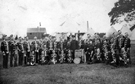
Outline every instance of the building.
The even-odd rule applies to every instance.
[[[28,28],[27,31],[27,36],[29,39],[33,39],[36,35],[37,39],[39,39],[43,38],[46,33],[46,28],[40,27],[41,28],[36,27],[38,28]]]

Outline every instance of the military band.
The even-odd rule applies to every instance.
[[[56,41],[56,38],[53,38],[51,37],[47,39],[46,37],[43,39],[38,40],[35,36],[33,41],[29,41],[27,36],[22,40],[21,36],[18,41],[15,41],[13,37],[12,36],[8,42],[5,38],[6,37],[3,37],[3,41],[1,43],[1,48],[3,59],[3,68],[8,68],[8,61],[10,61],[10,67],[16,66],[29,65],[33,65],[42,64],[40,65],[47,64],[53,64],[62,63],[60,64],[67,63],[72,63],[75,61],[79,61],[79,63],[83,63],[83,62],[88,64],[93,63],[99,63],[103,62],[104,63],[118,66],[123,65],[127,65],[131,64],[130,51],[131,44],[130,43],[130,39],[127,32],[125,35],[121,35],[121,31],[118,31],[118,33],[113,33],[111,36],[113,37],[108,38],[104,36],[101,40],[97,34],[95,34],[94,38],[91,38],[91,35],[88,34],[88,38],[84,40],[83,41],[82,36],[79,36],[78,40],[76,40],[75,36],[71,36],[64,40],[62,37],[60,41]],[[76,53],[75,55],[76,50],[81,50],[83,51],[81,56],[84,56],[82,57],[76,57]],[[10,58],[10,60],[7,59]]]

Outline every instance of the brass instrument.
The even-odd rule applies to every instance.
[[[67,59],[69,63],[72,63],[73,62],[71,50],[68,50],[68,59]]]
[[[32,57],[30,66],[31,65],[35,65],[35,55],[34,51],[32,51],[32,56],[31,54]]]
[[[60,60],[59,58],[60,63],[66,62],[65,61],[65,57],[64,50],[61,51]]]
[[[57,58],[57,53],[56,55],[55,50],[53,50],[52,58],[51,63],[56,64],[57,63],[56,56]]]
[[[53,47],[51,39],[50,42],[50,50],[53,50]]]
[[[82,44],[81,40],[79,40],[79,48],[81,48]]]
[[[6,42],[7,48],[7,53],[6,51],[7,55],[9,53],[9,49],[8,42]]]
[[[35,52],[38,52],[38,45],[36,41],[35,44]]]
[[[43,46],[43,49],[41,53],[41,62],[44,63],[46,62],[46,59],[45,59],[47,56],[47,52],[46,45],[43,45],[41,47]]]
[[[124,62],[124,63],[126,66],[129,61],[129,58],[127,56],[127,52],[129,52],[124,49],[126,48],[122,48],[122,57],[120,57],[120,60]]]
[[[101,61],[99,60],[101,60],[101,55],[99,47],[97,50],[96,48],[96,52],[97,60]]]
[[[30,52],[30,44],[31,43],[27,42],[28,46],[27,44],[28,52]]]
[[[58,49],[57,48],[57,44],[58,43],[54,42],[54,50]]]
[[[116,63],[116,56],[115,58],[116,53],[114,48],[114,44],[111,44],[111,50],[113,61],[113,63]]]
[[[106,61],[110,58],[108,58],[109,52],[107,48],[107,44],[105,44],[104,47],[104,53],[105,59]]]

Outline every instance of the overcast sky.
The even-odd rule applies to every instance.
[[[13,33],[12,34],[26,35],[26,32],[27,28],[35,27],[39,26],[39,22],[41,22],[41,26],[46,28],[47,29],[47,33],[60,32],[64,31],[71,32],[76,32],[79,30],[85,32],[86,32],[87,28],[87,21],[89,21],[89,26],[96,32],[106,32],[110,27],[110,19],[108,15],[108,13],[114,5],[114,1],[115,2],[119,0],[0,0],[0,31],[9,35],[9,34]]]

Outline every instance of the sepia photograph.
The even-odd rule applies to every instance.
[[[0,84],[135,84],[135,0],[0,0]]]

